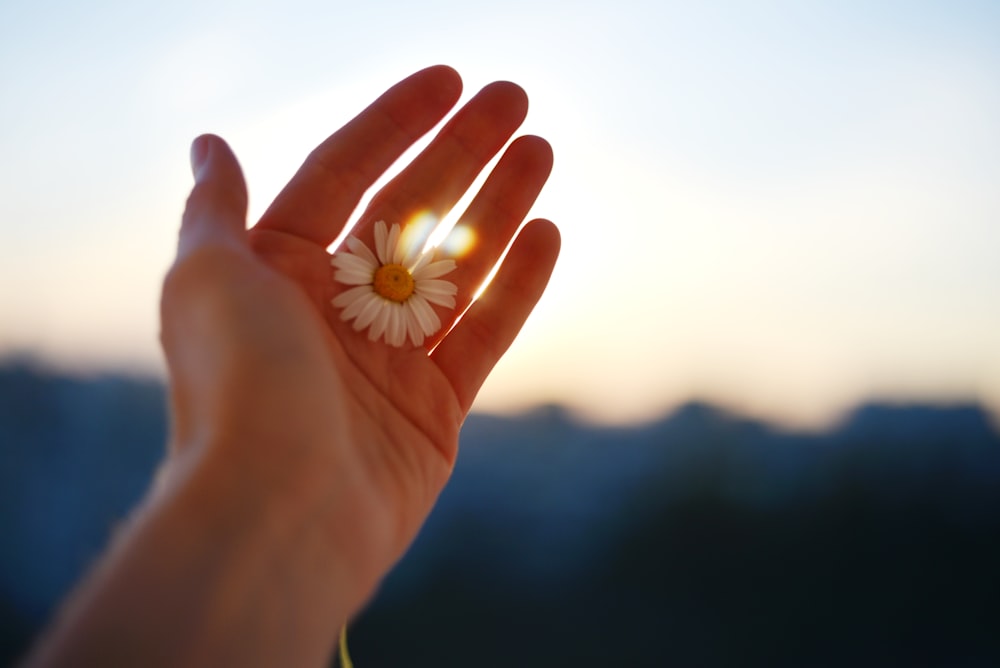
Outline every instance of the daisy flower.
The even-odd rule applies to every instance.
[[[389,229],[384,221],[378,221],[374,226],[375,245],[374,252],[352,235],[346,241],[347,248],[334,254],[330,262],[336,269],[334,280],[351,287],[332,300],[332,305],[343,310],[339,318],[344,321],[353,321],[353,329],[360,332],[367,327],[369,340],[375,341],[383,336],[388,345],[399,347],[409,338],[414,346],[420,346],[426,337],[440,330],[441,322],[432,305],[455,308],[456,284],[439,278],[454,270],[457,264],[452,260],[432,261],[432,253],[424,252],[406,239],[397,223]]]

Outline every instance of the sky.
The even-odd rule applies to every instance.
[[[831,1],[583,2],[513,0],[505,3],[411,2],[175,2],[2,0],[0,7],[0,354],[29,354],[63,368],[163,373],[157,338],[158,291],[174,247],[179,216],[190,185],[187,157],[191,138],[208,131],[225,136],[241,159],[251,192],[251,219],[258,216],[312,148],[398,79],[431,64],[447,63],[464,75],[466,99],[491,80],[512,79],[527,89],[532,105],[522,132],[545,136],[555,148],[554,174],[532,213],[559,224],[564,248],[548,292],[478,398],[477,410],[505,412],[558,402],[597,422],[650,420],[693,398],[801,429],[828,424],[862,401],[978,401],[1000,414],[1000,3],[989,1],[892,2]]]

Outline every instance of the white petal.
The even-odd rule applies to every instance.
[[[389,342],[389,331],[391,323],[394,318],[394,311],[388,301],[380,313],[378,318],[373,325],[372,330],[369,335],[369,339],[376,340],[382,335],[387,343]]]
[[[412,274],[431,262],[432,257],[432,253],[421,253],[417,254],[413,254],[415,259],[408,258],[408,264],[405,265]]]
[[[403,244],[401,244],[400,239],[401,232],[399,224],[393,224],[389,231],[388,237],[386,244],[387,258],[383,261],[386,263],[400,264],[403,258],[404,252]]]
[[[387,230],[385,221],[377,221],[374,228],[375,244],[375,251],[380,265],[389,263],[388,255],[389,256],[387,245]]]
[[[374,295],[371,287],[367,285],[360,285],[349,289],[336,296],[331,302],[334,307],[339,308],[348,307],[357,301],[361,300],[370,295]]]
[[[422,242],[412,235],[403,235],[401,238],[399,252],[400,258],[398,263],[405,267],[412,269],[420,264],[422,257]]]
[[[447,295],[456,295],[458,290],[456,284],[450,281],[441,279],[430,279],[415,282],[415,288],[425,293],[431,293]]]
[[[353,269],[374,271],[379,265],[373,262],[369,262],[366,258],[345,251],[336,253],[331,259],[331,265],[336,268],[341,269]]]
[[[341,284],[353,286],[370,286],[373,281],[373,277],[371,273],[362,273],[355,271],[338,270],[334,275],[334,279]]]
[[[419,295],[413,294],[407,302],[407,304],[411,309],[413,317],[417,322],[425,335],[432,335],[440,329],[441,323],[437,315],[426,299]]]
[[[422,295],[429,303],[449,309],[455,308],[456,304],[455,298],[450,296],[430,295]]]
[[[364,259],[370,263],[372,267],[379,267],[379,262],[375,255],[365,244],[355,237],[349,236],[346,241],[348,247],[352,253]]]
[[[377,267],[369,263],[362,258],[346,253],[336,255],[331,259],[331,263],[337,270],[334,275],[336,281],[349,285],[357,285],[370,284],[373,280],[373,275]]]
[[[371,324],[376,318],[384,304],[384,300],[373,293],[372,298],[361,301],[361,306],[357,309],[357,313],[353,327],[356,331],[360,331]],[[349,309],[345,309],[344,313],[341,318],[345,317]]]
[[[411,306],[413,300],[409,300],[405,306],[405,320],[407,335],[414,346],[420,346],[424,340],[425,336],[420,325],[417,320]]]
[[[418,248],[410,247],[399,262],[402,266],[410,268],[411,272],[413,267],[418,266],[420,258],[420,249]]]
[[[392,315],[392,308],[393,304],[384,300],[380,300],[379,310],[370,328],[368,338],[372,341],[376,341],[386,330]]]
[[[455,303],[454,295],[457,294],[457,287],[452,283],[448,281],[434,279],[417,282],[415,288],[415,293],[423,297],[432,303],[454,309]]]
[[[437,278],[446,274],[454,270],[457,266],[454,260],[443,260],[420,266],[415,267],[411,272],[415,281],[427,280]]]
[[[397,347],[401,346],[405,342],[406,334],[405,312],[401,304],[392,303],[391,315],[386,332],[386,342],[390,345]]]

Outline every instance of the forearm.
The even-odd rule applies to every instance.
[[[261,490],[249,489],[246,480],[222,466],[201,465],[175,476],[142,507],[69,602],[29,666],[82,665],[322,665],[330,658],[339,628],[370,593],[373,578],[346,561],[349,556],[331,549],[337,528],[316,515],[322,510],[286,503]]]

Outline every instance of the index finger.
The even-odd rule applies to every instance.
[[[289,233],[326,247],[337,237],[364,194],[407,148],[437,124],[459,100],[462,86],[458,72],[446,66],[434,66],[416,73],[396,84],[350,122],[327,139],[316,148],[262,216],[256,227]]]

